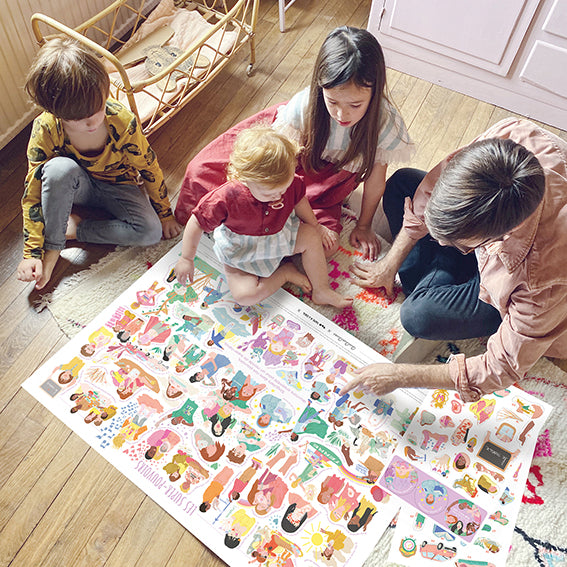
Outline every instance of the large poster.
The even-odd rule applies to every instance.
[[[399,506],[377,482],[399,439],[417,411],[422,395],[418,392],[399,391],[382,399],[355,392],[339,396],[340,387],[351,377],[352,369],[384,358],[282,289],[263,303],[250,307],[238,305],[231,297],[209,239],[201,239],[193,285],[180,286],[172,270],[180,253],[179,244],[29,379],[23,387],[231,566],[259,564],[290,567],[317,564],[361,566]]]

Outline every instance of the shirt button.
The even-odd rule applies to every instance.
[[[268,233],[269,232],[269,228],[265,228],[265,233]]]
[[[269,212],[267,209],[265,212],[266,217],[268,214],[269,216]]]

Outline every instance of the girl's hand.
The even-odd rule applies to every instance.
[[[317,228],[323,244],[324,250],[327,252],[334,249],[338,248],[339,237],[338,233],[321,224],[318,224]]]
[[[184,286],[187,282],[188,279],[190,284],[193,282],[194,274],[194,259],[187,259],[181,256],[175,266],[174,270],[178,281]]]
[[[373,288],[384,287],[387,296],[392,296],[393,292],[395,275],[389,268],[384,259],[376,263],[366,263],[355,261],[349,268],[350,272],[355,276],[352,280],[355,284],[365,288]]]
[[[377,258],[381,248],[380,242],[371,227],[360,226],[357,224],[350,234],[350,244],[354,247],[360,250],[365,258],[373,261]]]
[[[176,221],[174,217],[169,217],[161,221],[162,225],[162,234],[164,239],[170,239],[180,234],[183,229],[183,227]]]

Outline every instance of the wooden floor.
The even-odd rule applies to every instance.
[[[0,381],[0,565],[26,566],[166,566],[217,567],[225,564],[64,425],[20,388],[20,384],[40,365],[68,341],[47,310],[38,314],[32,306],[38,298],[30,286],[16,280],[15,273],[22,249],[20,200],[26,168],[25,150],[29,127],[0,152],[0,243]],[[244,49],[228,68],[197,98],[150,139],[159,158],[171,194],[175,199],[187,161],[209,141],[239,120],[271,104],[286,100],[308,83],[316,53],[328,31],[344,23],[365,28],[371,0],[299,0],[287,13],[288,32],[279,33],[277,0],[263,0],[257,36],[257,62],[254,76],[246,78],[247,53]],[[393,71],[388,73],[390,96],[399,108],[419,149],[412,165],[426,169],[460,145],[467,142],[510,112]],[[54,279],[86,268],[114,248],[105,245],[68,249],[56,269]],[[550,129],[566,139],[566,132]]]

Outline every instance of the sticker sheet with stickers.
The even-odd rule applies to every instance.
[[[201,239],[193,284],[186,286],[177,282],[173,270],[180,253],[179,244],[23,384],[26,389],[227,563],[234,566],[260,564],[290,567],[318,564],[357,566],[363,563],[400,505],[377,481],[423,398],[420,392],[399,391],[380,399],[356,391],[340,396],[340,387],[351,378],[352,370],[380,359],[378,354],[282,289],[264,302],[247,308],[232,299],[209,240]]]
[[[428,394],[379,480],[380,485],[406,502],[400,514],[390,556],[391,560],[410,565],[424,565],[424,558],[433,561],[456,560],[458,565],[505,565],[537,437],[552,409],[548,404],[513,386],[483,397],[475,403],[463,404],[457,392],[434,390]]]

